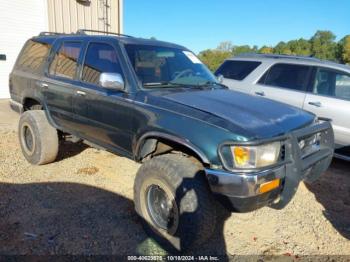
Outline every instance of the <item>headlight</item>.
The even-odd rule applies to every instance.
[[[225,165],[234,169],[236,168],[241,169],[260,168],[272,165],[278,162],[280,154],[281,148],[281,142],[272,142],[272,143],[255,146],[237,145],[227,145],[222,148],[221,153]]]

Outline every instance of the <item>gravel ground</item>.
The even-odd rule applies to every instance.
[[[163,253],[145,234],[133,209],[133,181],[139,165],[127,159],[80,144],[65,143],[56,162],[45,166],[32,166],[26,162],[20,151],[16,132],[18,115],[9,109],[7,100],[0,101],[0,254],[117,254],[126,255]],[[334,160],[330,168],[319,181],[310,186],[301,184],[294,199],[285,209],[278,211],[266,207],[247,214],[233,214],[222,222],[215,236],[199,253],[215,254],[256,255],[280,255],[296,257],[303,255],[350,255],[350,163],[338,160]]]

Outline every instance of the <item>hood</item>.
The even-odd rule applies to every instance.
[[[314,120],[314,115],[294,107],[264,98],[257,97],[230,90],[222,89],[215,89],[213,90],[198,90],[179,92],[171,92],[163,94],[162,97],[164,98],[191,108],[199,110],[208,114],[213,115],[229,122],[240,130],[243,130],[247,133],[241,135],[248,137],[261,138],[266,138],[281,135],[287,132],[310,124]]]

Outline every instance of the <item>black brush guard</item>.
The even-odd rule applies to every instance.
[[[282,209],[287,205],[296,193],[299,183],[303,180],[308,183],[310,183],[318,179],[328,168],[332,160],[334,148],[334,136],[331,124],[328,122],[315,123],[312,125],[292,132],[286,136],[285,145],[285,170],[285,176],[283,189],[280,195],[279,202],[270,204],[270,207],[277,209]],[[317,146],[318,148],[315,152],[303,157],[302,150],[300,147],[299,142],[305,138],[312,136],[317,134],[318,138]]]

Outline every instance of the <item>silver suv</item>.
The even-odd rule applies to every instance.
[[[309,57],[265,54],[243,54],[226,60],[217,70],[215,74],[223,79],[223,83],[231,89],[283,102],[303,109],[315,113],[322,120],[331,120],[335,134],[336,149],[350,146],[350,67],[348,66]],[[339,157],[350,160],[350,157],[345,155]]]

